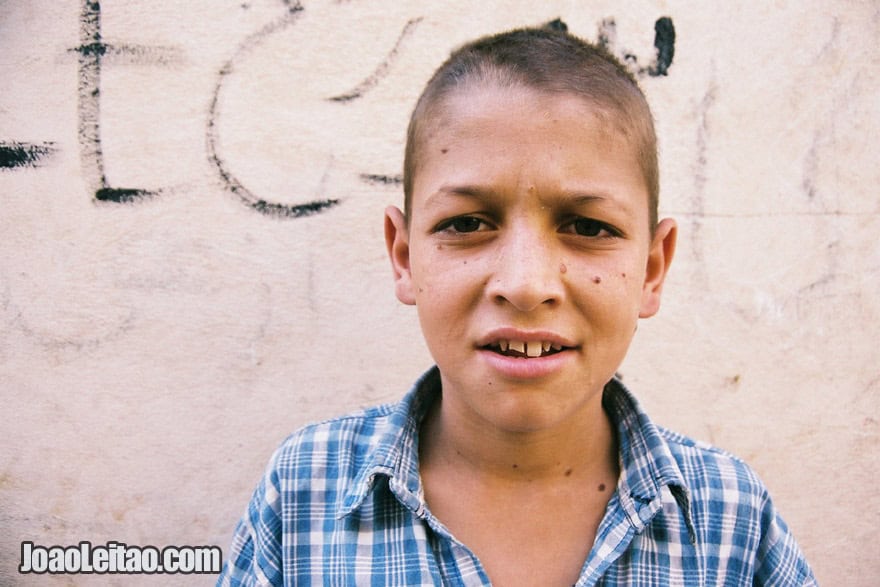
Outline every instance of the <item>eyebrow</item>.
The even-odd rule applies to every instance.
[[[425,206],[430,209],[435,201],[442,196],[451,196],[492,202],[503,198],[493,190],[476,185],[465,185],[443,185],[435,192],[428,196],[425,202]],[[547,203],[562,203],[574,207],[595,202],[607,202],[619,207],[625,207],[615,199],[601,193],[587,193],[579,191],[554,193],[547,195],[538,194],[539,198]]]
[[[471,185],[443,185],[435,192],[429,195],[425,202],[425,207],[430,208],[437,199],[443,196],[454,196],[473,199],[488,200],[498,199],[497,194],[491,190]]]

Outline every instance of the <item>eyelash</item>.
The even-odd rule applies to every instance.
[[[571,228],[571,233],[580,236],[587,238],[605,239],[610,238],[619,238],[622,233],[607,223],[595,219],[584,217],[578,217],[568,221],[561,226],[561,231],[568,232],[562,229]],[[475,216],[464,215],[449,219],[441,223],[436,227],[435,232],[446,232],[457,235],[468,234],[480,231],[481,225],[489,225],[486,221]],[[581,228],[585,222],[589,228],[582,233],[577,230],[580,224]],[[462,226],[462,222],[468,222],[468,226]],[[607,235],[600,235],[605,231]]]
[[[465,215],[452,218],[445,221],[438,225],[435,230],[437,232],[448,232],[454,234],[466,234],[474,232],[477,232],[481,225],[487,224],[485,221],[477,217]],[[477,223],[473,230],[461,230],[461,222],[473,221]],[[455,227],[456,223],[458,223],[459,227]]]
[[[604,239],[611,238],[619,238],[622,234],[612,226],[604,222],[591,218],[579,217],[570,221],[563,225],[563,228],[571,226],[573,229],[573,233],[579,236],[590,238]],[[591,233],[595,230],[596,234],[583,234],[577,230],[578,223],[588,223]],[[603,231],[607,233],[606,235],[600,235]]]

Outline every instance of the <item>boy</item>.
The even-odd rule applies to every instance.
[[[654,426],[615,376],[639,321],[657,312],[663,283],[675,249],[676,223],[657,219],[658,176],[655,137],[650,110],[634,79],[612,56],[565,33],[527,28],[482,39],[458,49],[430,80],[411,117],[404,169],[405,212],[389,207],[384,228],[399,301],[414,305],[435,364],[400,403],[305,428],[288,439],[276,453],[234,537],[231,556],[218,584],[416,585],[811,585],[814,576],[753,472],[738,459]]]

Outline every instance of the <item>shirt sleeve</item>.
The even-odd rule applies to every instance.
[[[765,493],[761,522],[762,530],[761,538],[756,555],[754,583],[755,587],[816,587],[818,584],[809,565],[783,519],[779,515],[769,498]]]
[[[275,466],[277,452],[271,461],[266,473],[255,491],[244,515],[238,524],[234,533],[229,555],[217,582],[217,587],[224,587],[278,585],[283,585],[282,552],[282,527],[280,513],[281,509],[278,477]]]

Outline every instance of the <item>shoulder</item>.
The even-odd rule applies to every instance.
[[[290,434],[277,448],[269,464],[269,472],[274,472],[284,478],[302,477],[313,478],[320,468],[324,474],[344,475],[346,470],[355,470],[361,466],[388,431],[395,406],[391,404],[384,404],[307,425]],[[331,464],[333,471],[326,470]]]
[[[281,445],[281,449],[293,449],[316,445],[333,445],[345,442],[352,443],[357,443],[374,436],[383,429],[387,421],[395,410],[396,404],[382,404],[306,425],[295,431],[286,438]]]
[[[731,499],[760,498],[767,493],[760,479],[744,461],[721,449],[672,431],[655,423],[641,407],[637,399],[620,381],[615,379],[606,387],[603,404],[617,426],[621,459],[628,478],[628,484],[644,497],[656,495],[656,488],[664,485],[681,487],[698,499],[711,492],[713,499]]]
[[[708,573],[705,584],[728,584],[723,578],[741,578],[742,582],[762,586],[815,585],[812,573],[789,529],[777,511],[766,487],[758,475],[745,461],[722,449],[669,430],[652,422],[631,393],[617,381],[606,390],[605,404],[618,423],[622,460],[628,468],[627,484],[645,496],[665,495],[661,513],[654,518],[649,535],[666,544],[672,536],[689,536],[695,556],[702,561],[699,565]]]
[[[714,488],[726,489],[729,497],[741,498],[747,495],[759,499],[767,499],[767,489],[755,471],[742,459],[725,450],[667,429],[661,426],[657,426],[659,433],[666,443],[690,491],[697,491]],[[732,495],[730,489],[735,489],[743,495]]]
[[[658,427],[680,469],[688,494],[689,508],[699,543],[710,549],[714,548],[727,553],[728,566],[734,568],[740,565],[745,576],[753,576],[755,585],[815,585],[815,580],[811,570],[792,534],[776,508],[767,488],[758,475],[746,462],[724,450],[668,430]]]
[[[284,440],[269,463],[269,471],[288,477],[355,479],[363,483],[376,473],[388,473],[409,465],[417,448],[419,423],[439,393],[439,375],[436,368],[426,372],[398,402],[379,405],[302,427]]]
[[[279,584],[298,577],[320,577],[323,561],[333,540],[343,540],[349,535],[339,529],[347,526],[339,521],[364,503],[369,494],[375,497],[368,505],[390,503],[391,493],[374,489],[389,487],[388,483],[378,483],[380,478],[412,473],[417,451],[418,424],[421,415],[435,395],[433,385],[421,386],[422,382],[433,383],[432,371],[419,380],[415,388],[397,403],[381,405],[305,426],[288,436],[275,450],[235,532],[226,567],[218,584]],[[311,552],[314,556],[293,556],[294,552]]]
[[[658,426],[661,437],[665,440],[670,453],[676,464],[684,486],[688,494],[691,513],[697,526],[703,523],[714,524],[720,515],[735,533],[749,535],[751,540],[759,541],[768,526],[777,515],[768,489],[756,471],[745,461],[727,451],[702,441],[696,440]]]

